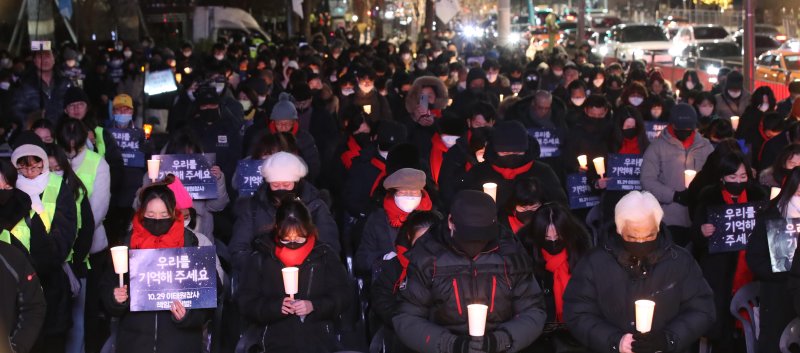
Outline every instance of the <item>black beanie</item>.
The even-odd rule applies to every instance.
[[[467,128],[466,121],[454,113],[448,111],[443,114],[442,118],[438,120],[439,132],[442,134],[457,136],[461,136],[466,132]]]
[[[422,169],[420,163],[420,156],[418,148],[412,144],[408,143],[401,143],[396,145],[389,151],[386,162],[386,174],[391,175],[396,171],[405,168]]]
[[[494,127],[491,140],[496,152],[527,152],[529,147],[529,142],[527,132],[524,126],[519,121],[503,121],[497,123]]]
[[[466,82],[468,86],[473,80],[480,79],[486,80],[486,75],[485,71],[480,68],[472,68],[468,73]]]
[[[63,107],[65,108],[71,104],[77,102],[84,102],[88,104],[89,100],[87,95],[81,88],[77,87],[69,87],[65,93],[63,101]]]

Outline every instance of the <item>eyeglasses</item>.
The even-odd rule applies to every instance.
[[[43,169],[43,162],[41,165],[24,167],[17,167],[17,171],[19,172],[23,172],[34,173],[41,172]]]

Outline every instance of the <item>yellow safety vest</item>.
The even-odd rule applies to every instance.
[[[94,130],[96,146],[96,153],[103,157],[105,157],[106,151],[106,147],[104,139],[103,132],[104,131],[102,127],[98,126]]]
[[[87,197],[91,197],[93,193],[93,189],[98,167],[102,159],[101,155],[87,149],[86,154],[82,163],[75,171],[78,177],[84,185],[87,191]]]
[[[30,243],[31,233],[30,229],[26,223],[24,218],[14,226],[10,232],[4,229],[0,233],[0,241],[11,244],[11,234],[22,243],[30,254]]]
[[[50,173],[48,182],[41,199],[45,210],[39,215],[45,227],[45,231],[49,234],[55,213],[58,196],[61,190],[61,185],[63,181],[62,177],[53,173]]]

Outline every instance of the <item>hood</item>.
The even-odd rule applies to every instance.
[[[413,84],[405,100],[405,107],[409,113],[413,113],[416,109],[419,102],[419,96],[422,88],[426,86],[430,86],[434,87],[437,97],[437,99],[433,102],[434,106],[434,109],[443,109],[447,106],[448,100],[448,91],[444,83],[436,77],[430,76],[423,76],[416,79]]]

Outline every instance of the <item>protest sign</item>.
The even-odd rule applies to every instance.
[[[641,190],[641,185],[640,178],[642,161],[643,161],[642,155],[636,154],[609,154],[608,159],[607,178],[609,179],[606,189],[614,191],[626,191]]]
[[[654,121],[645,121],[646,134],[649,141],[652,141],[659,137],[661,133],[668,125],[668,124],[664,122]]]
[[[750,203],[716,206],[708,208],[708,223],[713,224],[715,228],[715,231],[708,240],[709,253],[716,253],[738,251],[746,249],[747,243],[756,223],[756,214],[767,205],[763,202]]]
[[[217,303],[217,292],[216,255],[214,246],[198,247],[130,250],[129,258],[130,280],[129,284],[130,296],[130,308],[131,312],[169,310],[173,300],[179,300],[187,309],[214,308]]]
[[[540,146],[540,158],[558,157],[561,153],[560,149],[561,147],[561,138],[557,131],[553,129],[528,129],[528,134],[537,140]]]
[[[159,172],[158,179],[162,179],[168,174],[172,174],[179,178],[193,199],[198,200],[213,199],[217,198],[217,189],[216,178],[211,174],[210,170],[215,162],[215,154],[210,153],[208,154],[190,154],[156,155],[151,156],[153,160],[160,160]]]
[[[262,174],[261,176],[260,168],[264,161],[260,160],[245,159],[238,162],[236,173],[236,177],[233,182],[239,192],[240,196],[252,196],[264,180]]]
[[[600,203],[600,196],[592,190],[592,189],[588,184],[586,173],[576,173],[567,175],[567,191],[570,209],[575,209],[590,208]]]
[[[773,273],[786,272],[790,270],[797,245],[797,238],[800,231],[800,218],[794,218],[792,219],[778,219],[768,220],[766,224],[768,245]]]
[[[117,145],[120,149],[125,167],[140,168],[145,168],[145,155],[141,150],[141,144],[144,138],[144,134],[142,130],[130,129],[108,128],[109,133],[112,135]]]
[[[152,72],[148,71],[145,75],[145,79],[144,92],[148,95],[156,95],[164,93],[176,91],[177,87],[174,75],[170,69]]]

